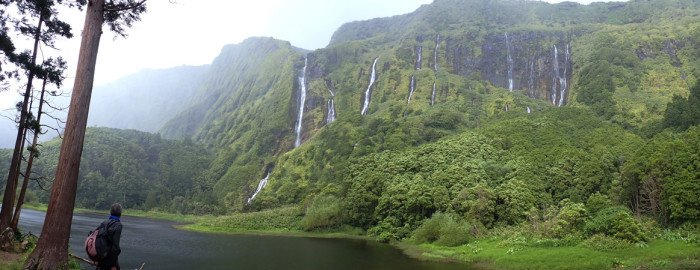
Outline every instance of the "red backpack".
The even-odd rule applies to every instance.
[[[85,242],[85,249],[88,255],[88,257],[94,261],[99,261],[105,259],[109,254],[111,250],[112,242],[109,237],[108,230],[111,225],[117,221],[111,219],[107,225],[107,226],[100,225],[95,231],[90,231],[88,236]]]

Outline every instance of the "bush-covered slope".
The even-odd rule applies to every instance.
[[[166,211],[194,213],[213,213],[217,212],[211,197],[211,189],[204,184],[202,177],[203,172],[210,165],[212,157],[200,146],[188,140],[172,140],[162,139],[160,135],[133,130],[125,130],[89,127],[87,131],[82,156],[76,200],[76,207],[95,209],[107,209],[113,202],[119,202],[127,208],[156,208]],[[45,143],[40,149],[40,156],[35,159],[33,177],[41,180],[31,182],[30,188],[40,202],[47,203],[50,194],[51,180],[54,177],[62,140],[58,138]],[[0,153],[0,162],[8,166],[0,166],[0,173],[6,176],[12,152],[4,148]],[[6,180],[2,178],[3,185]],[[40,188],[49,189],[45,191]]]
[[[217,197],[232,209],[241,209],[257,188],[259,181],[271,170],[270,190],[277,185],[283,191],[259,198],[253,208],[301,201],[317,191],[317,183],[337,181],[352,159],[389,150],[404,151],[476,128],[488,134],[489,139],[499,138],[489,127],[514,115],[544,112],[562,106],[576,107],[587,113],[584,124],[600,117],[620,126],[622,137],[640,134],[651,136],[658,131],[667,104],[674,95],[684,97],[695,82],[700,55],[696,45],[700,43],[700,9],[696,1],[639,1],[582,5],[571,3],[550,4],[525,1],[442,0],[422,7],[410,14],[347,24],[339,29],[328,47],[310,52],[296,51],[289,43],[268,38],[251,38],[238,45],[227,46],[213,63],[192,106],[171,120],[161,131],[166,138],[190,137],[218,154],[204,178]],[[565,189],[570,175],[556,173],[541,161],[568,166],[578,162],[589,162],[604,174],[577,176],[581,179],[596,178],[599,185],[609,186],[600,179],[614,177],[622,162],[617,152],[626,146],[606,145],[601,156],[590,153],[596,149],[569,145],[554,155],[541,148],[552,137],[530,142],[508,136],[501,141],[514,149],[527,149],[538,158],[531,161],[542,182],[564,181],[548,191],[555,201],[566,197],[580,202],[596,190],[587,183],[576,190]],[[282,156],[294,148],[296,118],[300,108],[304,109],[300,140],[307,145]],[[561,138],[567,138],[566,132],[594,132],[598,126],[574,126],[569,131],[560,131]],[[562,119],[542,119],[536,125],[557,126]],[[519,121],[512,124],[527,129],[536,124]],[[302,87],[306,89],[304,104],[299,105]],[[498,131],[511,136],[512,132],[499,127]],[[527,159],[533,156],[521,154],[518,158]]]
[[[194,105],[173,118],[160,132],[167,138],[191,137],[193,141],[200,143],[218,154],[204,176],[218,199],[225,199],[235,206],[240,207],[252,193],[246,185],[263,177],[268,164],[272,164],[275,156],[290,149],[293,145],[294,139],[293,127],[298,103],[296,99],[300,88],[297,78],[304,64],[304,56],[287,42],[266,38],[249,38],[240,44],[226,46],[212,64],[210,71],[200,88],[198,96]]]

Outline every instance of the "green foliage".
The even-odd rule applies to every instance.
[[[495,220],[496,212],[496,202],[493,190],[482,184],[478,184],[474,187],[460,191],[457,198],[453,199],[452,204],[457,212],[464,212],[469,220],[474,223],[480,224],[488,229],[492,226]]]
[[[219,212],[217,203],[209,199],[206,193],[211,193],[211,187],[201,181],[200,177],[204,169],[209,166],[211,157],[201,146],[181,141],[166,140],[157,135],[131,130],[122,130],[103,128],[88,128],[84,145],[76,201],[76,207],[92,209],[108,209],[113,202],[120,202],[124,207],[148,209],[158,208],[175,212],[204,214]],[[36,175],[50,176],[55,174],[60,147],[60,139],[44,143],[42,158],[36,160],[33,167]],[[40,190],[33,180],[27,193],[26,203],[47,202],[49,194]]]
[[[582,203],[576,203],[570,202],[567,198],[560,203],[561,207],[557,215],[553,226],[550,232],[554,237],[561,238],[575,234],[581,231],[586,223],[588,216],[587,210]]]
[[[591,63],[581,69],[577,95],[577,101],[591,106],[594,111],[599,115],[610,119],[615,113],[615,102],[613,99],[613,95],[615,88],[613,81],[612,73],[610,69],[610,64],[604,60]]]
[[[583,246],[589,248],[600,251],[607,251],[624,249],[628,248],[632,246],[632,242],[630,240],[609,236],[605,234],[594,234],[583,242]]]
[[[533,189],[523,182],[516,180],[512,180],[502,185],[496,190],[497,196],[497,202],[496,211],[499,220],[509,225],[521,223],[521,222],[525,221],[528,211],[535,206],[537,202]]]
[[[303,219],[302,218],[301,224],[302,228],[307,231],[319,228],[325,228],[337,226],[343,223],[343,214],[342,201],[334,196],[330,195],[323,196],[319,196],[314,199],[312,205],[307,209]]]
[[[602,234],[613,237],[634,242],[646,241],[647,239],[644,233],[641,225],[630,213],[629,209],[622,207],[610,207],[602,210],[584,226],[584,231],[587,235]]]
[[[298,214],[296,207],[292,206],[288,206],[279,208],[257,212],[235,214],[228,216],[221,216],[213,219],[200,221],[199,225],[216,228],[219,230],[231,231],[258,230],[295,230],[300,228],[302,218]]]
[[[612,202],[608,197],[607,195],[603,195],[599,192],[598,192],[591,194],[586,203],[586,208],[590,216],[594,216],[601,210],[606,208],[613,207]]]
[[[432,243],[439,246],[456,246],[468,243],[471,239],[471,225],[466,221],[458,219],[454,215],[447,213],[437,212],[430,218],[425,220],[422,225],[413,232],[413,238],[419,243]]]
[[[622,183],[624,188],[622,196],[631,203],[636,193],[654,199],[635,205],[636,211],[659,216],[664,209],[668,210],[670,219],[677,222],[696,221],[700,218],[700,202],[696,199],[700,194],[700,169],[699,164],[700,154],[700,128],[693,127],[682,133],[676,134],[668,132],[659,134],[649,141],[635,153],[623,168]]]
[[[686,98],[678,95],[674,95],[671,103],[668,104],[664,114],[663,123],[664,127],[668,127],[677,128],[681,130],[685,130],[692,126],[700,124],[700,80],[690,90],[690,95]]]

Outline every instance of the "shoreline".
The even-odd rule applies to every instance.
[[[354,230],[348,227],[310,231],[281,226],[269,229],[247,229],[212,225],[210,221],[224,217],[232,217],[237,215],[221,216],[199,216],[165,213],[153,211],[130,210],[128,216],[173,221],[172,227],[179,230],[212,234],[234,234],[279,237],[291,237],[362,240],[391,245],[399,250],[409,258],[421,261],[462,264],[477,269],[547,269],[556,268],[587,269],[642,268],[665,269],[700,269],[700,244],[675,240],[665,240],[660,237],[651,239],[643,247],[635,246],[610,250],[600,250],[586,246],[583,241],[572,245],[546,245],[538,238],[529,238],[516,241],[498,236],[476,238],[464,245],[453,247],[438,246],[431,244],[418,244],[407,240],[382,243],[374,237],[368,236],[360,229]],[[100,211],[85,209],[75,209],[73,213],[103,213]],[[43,210],[39,206],[27,207],[28,209]],[[572,254],[576,254],[576,258],[569,258]]]

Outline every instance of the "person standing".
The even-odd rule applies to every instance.
[[[121,270],[118,261],[118,257],[121,251],[120,246],[120,240],[122,229],[122,225],[120,221],[121,216],[122,212],[122,205],[116,203],[111,206],[110,211],[110,217],[106,220],[102,222],[101,226],[105,226],[107,228],[108,238],[111,242],[111,246],[110,251],[107,257],[102,260],[98,261],[97,268],[99,270]]]

